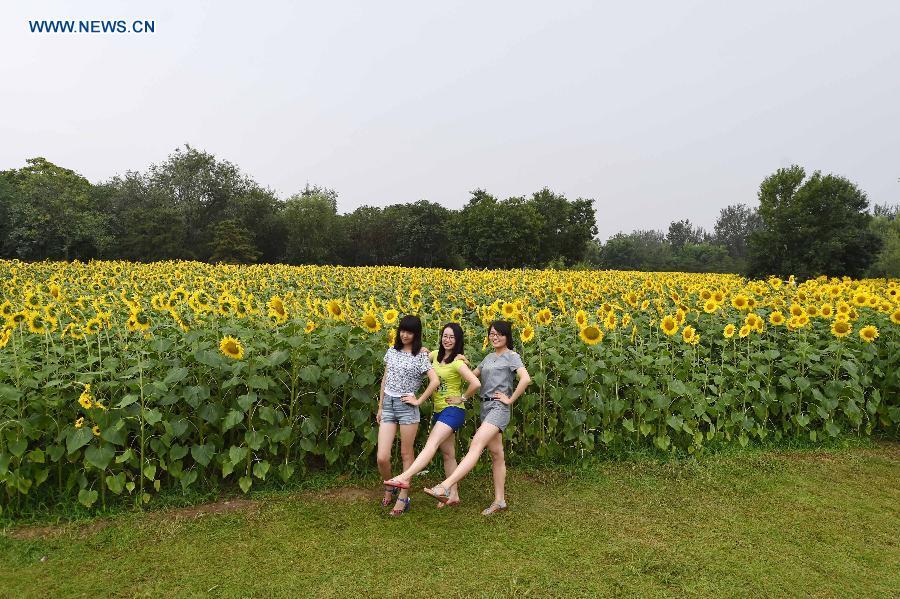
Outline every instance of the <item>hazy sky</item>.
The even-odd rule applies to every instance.
[[[26,158],[41,155],[96,182],[160,161],[185,142],[236,164],[257,181],[286,197],[309,182],[338,190],[340,210],[426,199],[459,209],[478,186],[499,197],[527,195],[545,186],[569,196],[594,198],[601,238],[638,228],[666,228],[671,220],[685,217],[710,229],[721,206],[741,202],[754,204],[761,179],[790,163],[847,176],[879,203],[900,203],[900,2],[638,2],[261,2],[148,0],[7,2],[0,4],[0,169],[22,167]],[[154,19],[153,34],[34,34],[27,23],[34,19]]]

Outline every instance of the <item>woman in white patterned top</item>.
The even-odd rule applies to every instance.
[[[432,366],[427,348],[423,348],[421,342],[421,321],[417,316],[406,315],[400,320],[394,346],[389,349],[384,356],[385,370],[379,396],[379,403],[376,419],[379,424],[377,451],[377,464],[383,479],[391,478],[391,452],[399,427],[401,442],[400,451],[404,469],[408,469],[414,460],[414,444],[420,420],[419,407],[438,388],[440,381]],[[409,489],[402,489],[390,514],[397,517],[409,510]],[[388,506],[397,492],[393,487],[385,486],[385,494],[381,506]],[[420,397],[415,394],[421,386],[422,376],[427,373],[430,383]]]

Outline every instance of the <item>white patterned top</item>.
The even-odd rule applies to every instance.
[[[416,356],[404,351],[399,351],[392,347],[384,355],[384,361],[387,367],[384,389],[384,394],[399,397],[409,394],[415,394],[421,385],[422,375],[433,368],[427,351],[423,350]]]

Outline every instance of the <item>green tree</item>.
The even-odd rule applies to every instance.
[[[749,268],[751,276],[777,275],[786,276],[793,274],[802,279],[823,275],[861,277],[872,264],[880,248],[881,240],[869,228],[868,202],[865,193],[845,178],[833,175],[822,175],[818,170],[808,179],[803,168],[796,165],[786,169],[780,169],[762,182],[759,192],[759,212],[763,227],[750,235]]]
[[[620,232],[608,240],[600,249],[600,264],[605,268],[615,270],[662,271],[670,269],[672,257],[671,249],[662,232],[650,230],[642,230],[627,234]]]
[[[109,232],[109,217],[100,205],[92,185],[85,178],[71,170],[60,167],[42,157],[27,159],[25,168],[0,172],[0,176],[7,185],[6,202],[7,220],[3,254],[27,260],[90,258],[102,257],[111,244],[112,238]]]
[[[900,206],[886,206],[876,205],[873,210],[874,217],[870,225],[872,232],[882,240],[882,247],[868,274],[875,277],[900,278]]]
[[[390,206],[384,209],[385,224],[395,233],[392,238],[393,254],[390,263],[405,266],[432,267],[446,267],[458,264],[448,230],[451,211],[438,204],[421,200],[412,204],[405,204]]]
[[[288,199],[282,212],[283,220],[287,233],[284,255],[284,260],[291,264],[326,264],[339,262],[339,250],[343,245],[341,237],[343,230],[337,211],[336,198],[324,193],[307,190]]]
[[[257,260],[260,254],[253,243],[252,234],[247,228],[242,226],[236,219],[222,220],[216,225],[214,240],[212,244],[210,261],[237,264],[253,263]]]
[[[385,265],[392,264],[393,257],[396,253],[396,241],[397,231],[393,229],[382,209],[378,207],[366,206],[361,206],[351,213],[340,217],[342,244],[338,251],[342,262],[349,265],[362,266]]]
[[[686,244],[701,244],[705,239],[706,235],[702,228],[694,227],[689,220],[685,220],[673,221],[670,225],[666,236],[666,240],[675,252],[680,251]]]
[[[725,248],[731,258],[745,265],[748,255],[748,240],[751,234],[761,227],[761,220],[756,210],[743,204],[728,205],[721,210],[714,227],[713,242]]]
[[[541,217],[541,222],[537,239],[530,249],[534,263],[546,264],[554,260],[561,260],[570,265],[584,258],[586,243],[597,234],[596,217],[592,200],[580,199],[569,201],[561,194],[556,194],[545,187],[532,195],[528,202]]]
[[[543,221],[534,206],[521,197],[499,201],[483,190],[472,191],[472,197],[463,209],[457,213],[451,225],[454,244],[468,265],[487,268],[505,268],[525,266],[535,266],[541,264],[540,257],[532,251],[539,236]]]

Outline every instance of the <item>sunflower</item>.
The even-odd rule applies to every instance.
[[[602,341],[604,335],[598,326],[589,325],[582,328],[578,336],[588,345],[594,345]]]
[[[748,325],[745,324],[740,328],[739,333],[739,337],[742,338],[746,338],[750,333],[752,329]]]
[[[880,336],[877,328],[873,325],[869,325],[862,328],[859,332],[859,336],[864,342],[869,343],[873,341]]]
[[[792,304],[789,309],[790,314],[794,317],[798,317],[805,313],[804,308],[798,304]]]
[[[381,329],[381,325],[376,315],[372,312],[366,312],[363,317],[362,322],[364,327],[368,332],[373,333],[377,332]]]
[[[732,305],[736,310],[741,310],[747,309],[748,305],[748,299],[744,294],[739,294],[732,298]]]
[[[80,417],[74,421],[74,426],[77,430],[78,429],[82,428],[84,424],[84,417]]]
[[[752,329],[754,329],[758,326],[758,322],[761,320],[757,314],[753,312],[749,312],[745,318],[745,324]]]
[[[831,330],[832,334],[839,338],[843,338],[849,335],[852,331],[852,327],[847,321],[843,320],[836,320],[832,323]]]
[[[78,400],[79,404],[85,409],[91,409],[94,404],[93,399],[90,392],[90,384],[85,384],[84,389],[81,394]]]
[[[268,303],[268,316],[274,320],[279,324],[282,324],[286,322],[288,318],[288,314],[283,301],[279,296],[273,296]]]
[[[671,316],[667,316],[662,319],[660,325],[661,329],[666,335],[671,336],[677,333],[679,326],[675,318]]]
[[[899,309],[893,311],[890,316],[890,319],[892,323],[900,325],[900,308],[897,308]]]
[[[0,331],[0,349],[4,348],[8,343],[10,339],[11,335],[11,330],[7,329],[7,330]]]
[[[604,326],[607,331],[616,329],[618,325],[617,318],[614,311],[610,311],[607,315],[604,321]]]
[[[537,313],[537,319],[539,323],[545,326],[549,325],[552,321],[553,317],[552,312],[548,308],[544,308]]]
[[[533,340],[534,336],[534,330],[531,326],[527,326],[521,331],[520,337],[523,343],[528,343]]]
[[[316,328],[316,324],[311,320],[308,320],[304,329],[307,334],[312,332]]]
[[[705,313],[710,314],[715,312],[718,306],[712,299],[708,299],[704,304],[703,308]]]
[[[822,305],[819,309],[819,316],[826,319],[830,319],[834,312],[833,308],[831,304],[826,303]]]
[[[99,437],[101,433],[100,429],[98,425],[96,425],[92,427],[92,434]]]
[[[784,324],[785,318],[782,312],[778,311],[773,311],[769,316],[769,320],[772,325],[777,326]]]
[[[27,323],[29,331],[35,334],[43,334],[47,333],[47,324],[44,318],[39,313],[35,312],[30,314]]]
[[[587,323],[587,316],[584,310],[578,310],[575,317],[576,322],[580,328],[584,328]]]
[[[5,300],[0,306],[0,315],[4,318],[9,318],[13,315],[14,311],[11,304],[9,300]]]
[[[694,343],[694,339],[697,335],[695,329],[691,326],[685,326],[682,332],[682,337],[684,342],[689,343]]]
[[[326,305],[328,314],[335,320],[344,320],[346,315],[340,304],[337,300],[329,300]]]
[[[98,333],[101,329],[102,324],[100,319],[95,317],[88,320],[85,324],[82,329],[85,334],[93,335]]]
[[[736,328],[734,324],[729,323],[725,327],[723,331],[723,335],[727,340],[733,337]]]
[[[382,313],[383,321],[384,319],[385,324],[392,324],[397,321],[398,315],[398,311],[394,309],[389,309]]]
[[[395,345],[396,337],[397,332],[396,329],[390,329],[387,336],[388,347],[392,347]],[[488,340],[485,338],[485,342]]]
[[[238,339],[230,336],[225,336],[221,341],[219,347],[220,351],[226,356],[233,359],[238,360],[242,359],[244,355],[244,347]]]
[[[460,323],[462,316],[462,310],[459,308],[455,308],[451,311],[450,320],[452,322]]]
[[[501,312],[505,319],[509,319],[513,317],[517,310],[514,304],[506,302],[504,302],[502,306]]]

